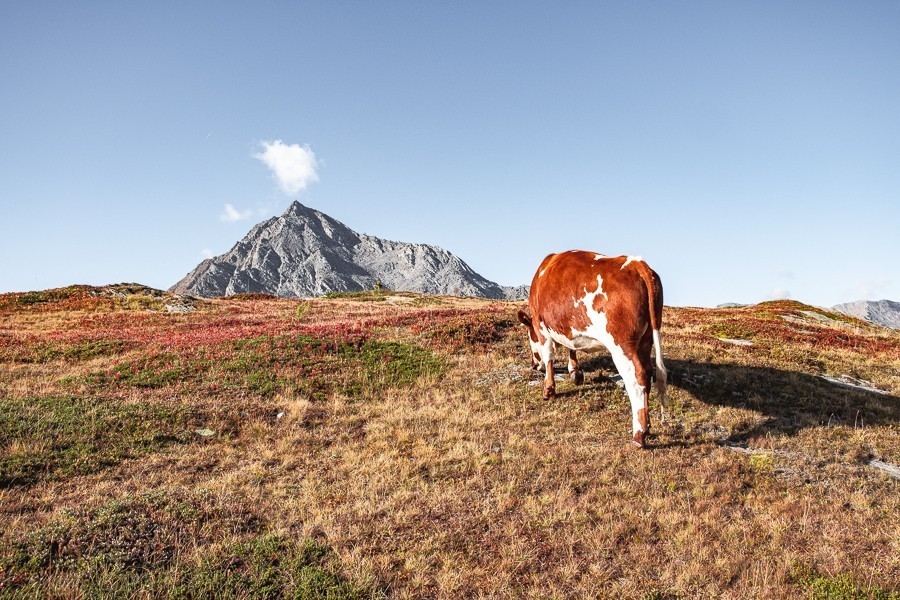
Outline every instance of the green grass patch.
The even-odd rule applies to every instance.
[[[155,389],[187,381],[208,370],[211,362],[207,360],[196,360],[170,353],[162,353],[150,356],[144,359],[119,363],[108,369],[89,372],[82,375],[62,379],[62,384],[72,384],[76,383],[100,389],[124,386]]]
[[[33,291],[21,293],[4,294],[0,300],[0,308],[24,307],[67,300],[75,298],[79,298],[89,291],[91,286],[78,285],[73,285],[68,287],[37,291]]]
[[[103,356],[110,356],[120,354],[131,348],[132,345],[120,340],[95,340],[62,347],[59,351],[60,357],[72,361],[81,361]]]
[[[95,597],[268,598],[288,596],[312,598],[324,597],[353,598],[362,594],[342,575],[332,549],[313,540],[293,541],[281,536],[262,533],[262,522],[243,498],[206,491],[194,492],[161,490],[118,500],[95,508],[64,511],[51,522],[13,540],[0,540],[0,596],[20,597],[53,596],[59,588],[74,591],[74,596]]]
[[[58,478],[92,473],[173,442],[186,439],[189,419],[185,410],[148,404],[136,405],[121,405],[109,400],[64,396],[31,398],[23,400],[0,399],[0,488],[18,485],[28,485],[45,478]]]
[[[354,584],[343,575],[333,549],[313,539],[292,540],[280,535],[261,532],[262,523],[240,498],[222,498],[220,494],[158,491],[125,498],[94,509],[66,511],[48,524],[0,546],[0,597],[53,597],[58,589],[66,589],[76,597],[243,598],[369,598],[373,594]]]
[[[121,299],[121,307],[126,310],[142,310],[161,311],[165,309],[165,303],[163,299],[156,297],[145,295],[132,295]]]
[[[719,322],[708,325],[703,328],[703,332],[711,337],[746,340],[752,339],[755,333],[753,329],[744,323],[735,320],[733,321]]]
[[[417,345],[372,340],[368,340],[360,346],[345,345],[338,348],[339,365],[335,368],[348,371],[349,377],[344,378],[339,387],[342,392],[351,395],[360,395],[366,390],[376,390],[410,385],[423,375],[438,376],[446,370],[446,364],[442,359],[430,351]]]
[[[123,353],[132,348],[134,345],[118,340],[94,340],[68,345],[63,345],[51,342],[28,344],[21,343],[9,344],[0,347],[0,362],[29,363],[45,363],[57,360],[65,360],[71,362],[82,361],[104,356],[111,356]]]
[[[809,599],[816,600],[900,600],[900,592],[886,590],[874,585],[860,584],[847,574],[832,575],[823,575],[811,569],[803,568],[793,574],[797,586],[803,589]]]
[[[120,340],[93,340],[70,345],[42,344],[33,346],[30,353],[24,347],[25,352],[20,353],[16,358],[16,362],[32,362],[41,363],[56,360],[64,360],[72,362],[77,362],[105,356],[112,356],[123,353],[134,346]]]
[[[322,398],[336,392],[357,397],[367,390],[407,386],[423,375],[438,375],[444,372],[446,364],[440,356],[419,345],[369,339],[359,336],[338,340],[302,335],[287,336],[265,336],[234,341],[222,355],[213,356],[201,352],[190,357],[167,353],[118,364],[108,369],[95,371],[64,379],[62,383],[68,385],[78,384],[100,390],[112,390],[123,386],[154,389],[175,386],[204,393],[217,393],[222,390],[243,389],[266,399],[287,386],[293,386],[312,397]]]
[[[236,543],[217,552],[203,556],[198,563],[180,574],[173,583],[172,596],[194,598],[278,598],[285,597],[309,599],[328,598],[359,598],[372,596],[348,580],[340,571],[335,555],[330,548],[312,539],[295,542],[280,535],[267,534]]]
[[[300,388],[313,396],[322,396],[337,391],[350,395],[358,395],[366,389],[380,389],[410,385],[421,375],[440,375],[446,367],[445,362],[432,352],[418,345],[361,338],[342,340],[332,340],[303,335],[277,337],[263,337],[243,340],[233,343],[237,354],[222,366],[227,373],[245,373],[247,387],[261,393],[280,387],[289,378],[297,382]],[[275,378],[274,369],[288,373],[284,378]]]

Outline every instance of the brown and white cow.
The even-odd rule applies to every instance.
[[[569,349],[569,370],[578,385],[584,381],[574,352],[608,349],[622,378],[631,403],[633,416],[633,444],[643,448],[649,429],[649,391],[653,369],[650,350],[655,349],[657,390],[662,404],[666,405],[666,371],[663,360],[659,333],[662,321],[663,293],[660,278],[640,257],[609,257],[591,252],[573,250],[547,256],[540,265],[533,279],[529,298],[531,316],[521,309],[517,317],[528,329],[534,368],[545,365],[546,371],[543,392],[545,398],[555,397],[553,362],[556,344]]]

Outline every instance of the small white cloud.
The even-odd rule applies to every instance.
[[[214,254],[212,250],[208,248],[203,248],[200,253],[201,255],[204,259],[209,259],[214,257]]]
[[[224,211],[220,216],[220,220],[227,222],[234,222],[249,218],[253,214],[253,210],[247,210],[242,212],[237,210],[234,206],[227,202],[224,207]]]
[[[319,162],[315,154],[308,145],[286,144],[281,140],[261,141],[263,151],[252,156],[264,163],[272,172],[282,190],[290,195],[294,195],[302,191],[311,183],[318,181],[317,169]]]
[[[765,300],[781,300],[790,299],[791,295],[789,291],[785,289],[777,288],[770,293],[765,296]]]

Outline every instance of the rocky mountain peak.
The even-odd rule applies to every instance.
[[[327,293],[372,289],[377,282],[389,289],[430,294],[466,295],[500,299],[527,296],[527,287],[504,288],[474,272],[466,263],[451,253],[436,246],[391,241],[356,232],[331,216],[294,201],[282,215],[257,224],[228,253],[202,262],[172,288],[174,292],[204,297],[263,292],[288,297],[312,297]]]

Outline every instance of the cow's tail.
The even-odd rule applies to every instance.
[[[667,388],[667,372],[663,360],[663,355],[660,337],[660,331],[662,323],[663,301],[663,291],[660,278],[645,262],[637,263],[638,269],[647,287],[654,349],[656,358],[656,387],[663,407],[668,407]]]

